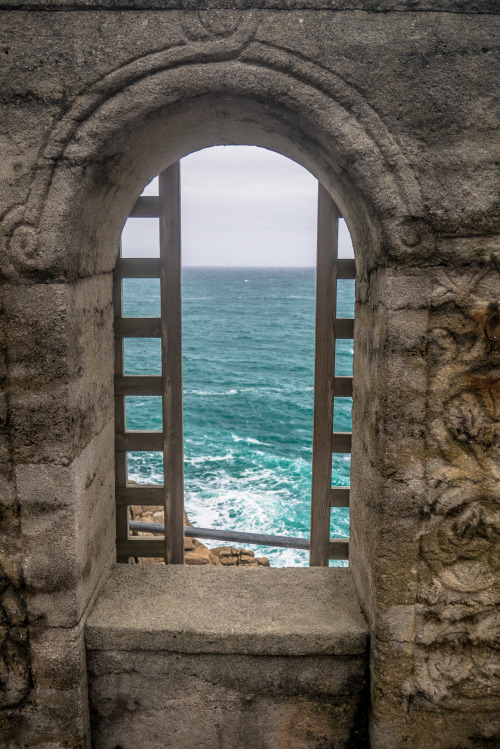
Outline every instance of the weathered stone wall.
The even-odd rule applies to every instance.
[[[112,313],[111,280],[122,225],[141,188],[166,165],[196,148],[225,143],[250,143],[275,149],[305,165],[330,189],[349,223],[357,254],[358,274],[352,496],[352,572],[371,628],[372,747],[487,747],[499,740],[497,641],[494,606],[498,601],[498,450],[499,348],[483,334],[488,305],[499,299],[500,228],[498,123],[499,13],[497,0],[362,0],[283,2],[234,0],[233,10],[194,10],[195,6],[157,0],[0,0],[0,74],[2,162],[0,166],[1,380],[1,656],[1,739],[7,747],[84,746],[89,737],[82,628],[89,606],[113,559]]]
[[[114,429],[111,394],[112,378],[112,327],[109,275],[69,284],[4,284],[4,308],[9,385],[6,394],[8,413],[4,423],[5,451],[5,488],[2,492],[2,657],[0,732],[5,746],[36,746],[82,736],[89,732],[82,622],[97,585],[114,558],[114,506],[113,451]]]

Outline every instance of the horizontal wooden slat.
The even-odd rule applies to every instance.
[[[329,546],[329,559],[338,560],[349,560],[349,543],[347,539],[330,539]]]
[[[142,196],[144,197],[139,197],[131,211],[128,217],[135,218],[159,218],[159,196]]]
[[[116,265],[114,273],[115,278],[159,278],[160,272],[160,262],[159,258],[119,258]]]
[[[353,339],[354,335],[354,318],[337,318],[335,322],[335,337],[338,339]]]
[[[137,338],[148,337],[160,337],[160,318],[153,317],[135,318],[115,318],[114,323],[114,331],[115,337],[133,337]]]
[[[348,487],[332,487],[330,495],[330,507],[349,507],[350,488]]]
[[[115,490],[116,506],[136,505],[157,506],[163,506],[164,502],[164,491],[163,486],[149,486],[140,485],[136,486],[118,487]]]
[[[353,389],[353,377],[341,376],[343,377],[335,377],[334,388],[334,393],[335,397],[352,397]]]
[[[351,453],[351,448],[352,432],[333,432],[331,439],[331,447],[332,453]]]
[[[128,540],[122,541],[117,539],[117,555],[121,557],[164,557],[165,545],[164,541],[157,538],[133,537]]]
[[[355,279],[356,275],[355,259],[339,259],[337,262],[337,279]]]
[[[126,433],[115,433],[115,449],[118,452],[133,451],[163,451],[163,435],[161,431],[127,431]]]
[[[128,396],[128,395],[147,396],[158,396],[162,394],[163,382],[162,376],[158,375],[127,375],[125,376],[115,376],[114,382],[115,386],[115,395]]]

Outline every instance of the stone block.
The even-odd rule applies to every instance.
[[[394,647],[400,646],[402,655],[412,655],[415,636],[415,605],[388,605],[390,606],[379,605],[377,612],[377,637],[379,640],[390,641]]]
[[[17,632],[13,629],[1,645],[4,656],[0,697],[1,707],[9,706],[0,715],[0,745],[13,749],[25,749],[30,746],[45,749],[59,749],[66,746],[90,749],[90,734],[85,654],[83,638],[83,623],[74,628],[60,628],[32,627]]]
[[[31,686],[29,634],[26,626],[0,626],[0,710],[7,708],[14,709],[23,705],[30,692]]]
[[[425,352],[426,340],[429,322],[429,309],[413,309],[405,308],[393,310],[388,308],[385,320],[385,348],[386,362],[391,363],[393,353],[398,354],[402,353],[408,357],[422,357]],[[411,367],[408,374],[412,374]]]
[[[0,565],[8,562],[9,556],[12,560],[12,563],[15,564],[13,557],[16,553],[15,548],[19,551],[18,542],[20,530],[19,507],[17,501],[15,481],[11,469],[12,465],[8,465],[6,472],[0,473],[0,537],[2,540],[0,547]],[[10,546],[10,554],[5,553]]]
[[[54,690],[70,690],[76,688],[82,688],[86,685],[85,670],[85,652],[83,630],[83,621],[75,627],[56,627],[30,626],[31,663],[33,683],[37,690],[49,689]]]
[[[402,526],[403,533],[407,526],[405,521],[413,522],[420,528],[420,519],[425,512],[430,502],[430,489],[426,479],[414,477],[405,482],[397,480],[395,481],[387,480],[381,485],[379,510],[387,518],[384,527],[389,528],[394,526],[395,519],[404,518]]]
[[[31,659],[31,674],[30,709],[25,713],[22,731],[17,734],[25,746],[63,746],[64,744],[83,748],[88,747],[89,721],[85,653],[82,622],[75,628],[55,628],[39,626],[30,627],[29,635]]]
[[[315,654],[360,654],[366,651],[366,625],[358,605],[354,586],[348,568],[297,568],[281,569],[273,568],[196,566],[114,565],[87,622],[86,639],[88,648],[103,650],[113,647],[123,650],[145,650],[161,648],[178,652],[217,652],[222,653],[307,655],[312,647]],[[331,613],[334,603],[337,613],[333,619]],[[260,603],[257,612],[254,604],[257,599]]]
[[[366,746],[366,662],[361,659],[345,659],[345,663],[337,663],[334,658],[197,655],[163,653],[121,653],[107,654],[91,652],[89,658],[90,696],[94,717],[93,741],[97,749],[119,745],[127,749],[147,749],[220,746],[270,749],[277,746],[304,749],[311,747],[332,746],[344,749]]]
[[[500,251],[498,237],[494,235],[490,236],[472,235],[474,236],[455,237],[447,236],[439,238],[437,248],[444,265],[452,267],[457,264],[457,258],[466,263],[472,259],[474,263],[496,266],[496,268],[500,267]],[[466,266],[463,271],[467,272]]]
[[[31,692],[32,701],[28,708],[24,709],[18,726],[14,729],[10,743],[6,745],[11,749],[25,749],[25,747],[36,747],[36,749],[65,749],[69,747],[77,749],[90,749],[90,729],[88,709],[87,694],[79,689],[58,690],[54,689],[35,689]]]
[[[374,597],[373,606],[374,616],[377,616],[378,606],[410,606],[415,604],[417,592],[418,576],[418,563],[419,559],[418,548],[415,538],[419,530],[414,523],[409,530],[409,539],[401,538],[396,546],[390,543],[395,531],[394,525],[387,533],[370,531],[360,536],[363,547],[363,553],[369,565]],[[372,516],[366,519],[374,525],[378,520]],[[374,635],[378,632],[376,620],[373,621]]]
[[[15,458],[20,462],[48,461],[66,463],[75,456],[112,416],[113,337],[112,332],[111,283],[109,275],[73,284],[43,284],[9,287],[6,304],[10,365],[10,415],[12,444]]]
[[[80,364],[77,349],[81,321],[72,313],[74,287],[68,284],[55,284],[39,283],[32,285],[11,285],[6,288],[4,294],[5,313],[8,321],[8,335],[11,384],[31,388],[50,383],[54,385],[68,381],[77,374]]]
[[[114,543],[114,498],[113,425],[109,424],[70,466],[36,465],[19,466],[16,471],[19,496],[21,504],[21,520],[24,549],[24,576],[28,591],[28,611],[31,620],[43,619],[49,626],[73,626],[78,623],[99,582],[108,569],[115,556]]]
[[[63,465],[69,465],[73,460],[112,416],[112,391],[110,386],[96,391],[94,398],[85,388],[75,386],[74,390],[67,386],[53,387],[48,386],[37,392],[29,392],[18,390],[12,392],[9,399],[12,417],[12,442],[14,457],[19,464],[32,463],[51,463]]]
[[[429,306],[432,290],[432,275],[427,268],[409,268],[398,267],[381,269],[376,272],[379,277],[379,289],[380,300],[388,310],[399,311],[412,310],[426,310]]]

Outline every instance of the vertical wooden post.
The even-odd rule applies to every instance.
[[[115,451],[115,487],[121,489],[127,486],[127,453],[123,451]],[[128,540],[128,506],[116,506],[116,537],[117,543]],[[115,432],[124,434],[126,425],[126,415],[125,396],[115,396]],[[123,305],[123,295],[122,280],[118,278],[113,278],[113,302],[115,319],[122,317]],[[115,376],[124,376],[124,349],[123,338],[115,336],[115,365],[114,370]],[[117,562],[128,563],[128,556],[117,555]]]
[[[184,487],[183,464],[183,401],[182,376],[181,271],[180,165],[176,162],[159,175],[160,231],[161,338],[163,389],[162,403],[163,423],[164,502],[165,510],[165,562],[169,564],[184,564]]]
[[[329,566],[330,511],[332,466],[332,446],[334,393],[335,375],[335,332],[337,284],[338,226],[340,212],[325,188],[319,183],[318,190],[318,223],[316,289],[315,367],[313,437],[311,516],[310,554],[310,566]]]

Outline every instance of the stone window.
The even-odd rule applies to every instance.
[[[119,561],[126,562],[132,557],[163,557],[167,563],[183,563],[186,517],[184,511],[181,313],[180,210],[180,166],[178,161],[159,175],[159,196],[140,196],[130,214],[130,218],[159,218],[160,258],[120,258],[115,269],[114,283],[115,335],[115,384],[117,555]],[[353,259],[338,260],[338,237],[340,212],[325,188],[319,184],[318,201],[316,295],[316,348],[315,365],[310,566],[328,566],[330,559],[348,560],[348,540],[330,538],[330,515],[332,507],[349,507],[349,487],[332,486],[332,454],[350,454],[352,433],[333,431],[334,397],[352,398],[352,376],[335,376],[335,351],[337,339],[353,339],[354,318],[337,318],[337,280],[355,278],[355,264]],[[155,318],[123,317],[123,280],[129,278],[158,278],[161,292],[160,316]],[[161,342],[161,375],[125,375],[124,341],[130,338],[159,338]],[[126,428],[126,396],[160,396],[162,400],[163,431],[131,431]],[[133,451],[163,451],[164,485],[136,485],[128,479],[127,454]],[[130,506],[163,506],[166,530],[165,540],[131,534],[129,510]],[[215,530],[199,529],[199,537],[283,546],[282,538],[253,534],[225,535]],[[194,537],[195,529],[186,529],[187,533]],[[164,530],[150,526],[153,533]],[[289,539],[298,543],[303,539]]]

